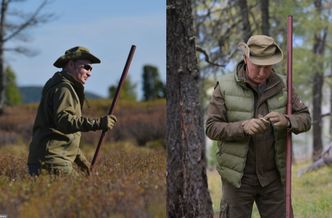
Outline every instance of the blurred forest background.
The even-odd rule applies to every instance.
[[[12,40],[25,40],[24,33],[31,28],[36,28],[40,25],[45,25],[53,19],[54,14],[44,14],[43,9],[49,2],[44,0],[41,5],[29,14],[22,14],[17,10],[12,11],[7,9],[16,1],[12,0],[2,0],[0,20],[0,184],[0,213],[15,217],[166,217],[166,174],[166,154],[165,149],[166,113],[165,84],[160,78],[159,71],[156,66],[149,64],[142,66],[142,99],[138,99],[136,88],[137,84],[128,78],[121,94],[120,101],[114,113],[119,121],[115,129],[106,135],[96,172],[88,178],[64,178],[58,179],[42,176],[36,180],[27,176],[26,163],[28,145],[31,139],[32,127],[42,87],[17,87],[15,73],[5,59],[5,52],[31,55],[29,45],[25,47],[7,48],[6,43]],[[331,118],[332,104],[332,34],[331,30],[332,10],[332,2],[325,0],[275,0],[238,0],[234,1],[200,0],[193,0],[192,3],[197,55],[201,77],[200,86],[201,102],[205,109],[216,81],[223,74],[232,72],[241,55],[237,48],[238,42],[245,41],[253,34],[265,34],[273,36],[281,46],[286,57],[287,15],[294,15],[294,38],[293,81],[298,93],[310,108],[313,126],[311,131],[298,137],[293,137],[295,162],[294,171],[318,159],[331,140],[332,132]],[[331,203],[331,169],[329,168],[294,180],[294,210],[297,217],[329,217],[332,212]],[[207,144],[208,174],[209,190],[211,195],[214,212],[218,214],[221,195],[220,179],[215,170],[215,146],[209,140]],[[93,93],[86,93],[88,98],[83,110],[85,116],[98,117],[106,113],[111,103],[117,84],[109,84],[109,99],[103,99]],[[99,132],[91,132],[82,134],[82,149],[91,159],[99,137]],[[276,67],[278,72],[286,73],[286,61]],[[254,217],[258,217],[258,212],[254,211]]]

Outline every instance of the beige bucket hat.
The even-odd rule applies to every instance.
[[[239,47],[242,51],[245,56],[249,58],[252,63],[258,65],[273,65],[280,62],[283,58],[283,53],[281,49],[276,43],[273,38],[265,35],[254,35],[249,38],[247,43],[241,42],[239,45]]]
[[[81,46],[78,46],[74,47],[65,51],[65,54],[61,56],[55,61],[53,65],[56,67],[61,68],[63,68],[68,61],[71,60],[79,60],[79,59],[83,60],[87,60],[91,61],[92,64],[101,62],[99,58],[90,53],[89,49],[86,48]]]

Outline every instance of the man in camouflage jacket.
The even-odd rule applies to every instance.
[[[252,208],[255,201],[261,217],[285,217],[285,195],[284,191],[285,171],[285,146],[287,130],[297,134],[309,130],[311,125],[310,116],[308,109],[295,93],[292,97],[292,115],[286,116],[287,91],[283,77],[274,72],[272,65],[281,61],[283,56],[282,51],[272,38],[264,35],[255,35],[250,37],[247,43],[240,43],[244,59],[238,63],[235,74],[229,74],[222,77],[215,87],[211,101],[208,108],[206,124],[206,133],[208,137],[219,142],[217,156],[217,168],[222,180],[222,191],[223,195],[220,207],[220,217],[251,217]]]
[[[74,161],[85,174],[89,174],[90,163],[86,158],[79,147],[81,135],[81,132],[112,129],[117,120],[115,116],[110,115],[95,119],[83,117],[81,111],[84,101],[84,85],[86,81],[91,75],[92,68],[91,64],[100,63],[99,59],[89,52],[87,48],[77,46],[68,50],[60,57],[55,61],[54,66],[63,70],[55,73],[46,83],[42,92],[42,96],[33,127],[33,137],[29,147],[28,166],[30,175],[38,175],[43,171],[53,174],[77,175],[73,167]]]

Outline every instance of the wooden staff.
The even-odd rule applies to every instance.
[[[108,115],[112,114],[116,104],[117,100],[119,96],[120,90],[123,84],[128,73],[131,62],[135,51],[136,47],[135,45],[132,45],[130,51],[124,68],[122,74],[117,88],[111,106],[109,110]],[[103,130],[100,137],[95,153],[93,159],[91,163],[90,170],[92,170],[94,165],[95,165],[102,142],[104,137],[107,130]]]
[[[287,35],[287,92],[288,90],[287,97],[287,115],[291,116],[292,112],[292,54],[293,27],[293,18],[292,16],[288,16],[288,20],[287,27],[288,28]],[[290,130],[287,134],[286,153],[286,179],[285,198],[286,214],[286,218],[292,218],[292,212],[291,191],[291,178],[292,172],[291,174],[292,160],[292,138]]]

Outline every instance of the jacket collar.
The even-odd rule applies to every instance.
[[[69,80],[70,83],[74,86],[80,87],[84,88],[82,84],[74,79],[67,71],[64,70],[60,72],[63,77],[68,80]]]

